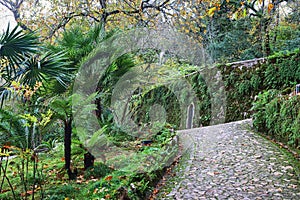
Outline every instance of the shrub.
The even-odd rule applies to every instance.
[[[254,110],[251,110],[252,104],[256,95],[265,91],[275,89],[268,94],[261,101],[265,101],[269,94],[271,99],[274,90],[285,90],[282,94],[289,94],[297,83],[300,83],[300,61],[299,63],[300,55],[299,50],[297,50],[290,52],[282,52],[270,57],[267,62],[255,64],[256,65],[250,67],[242,66],[238,67],[220,65],[219,68],[222,71],[223,79],[227,93],[227,97],[226,122],[239,120],[248,118],[252,115]],[[262,113],[255,113],[256,117],[263,117],[258,115]],[[262,103],[259,99],[256,103]],[[266,122],[260,121],[261,124]],[[257,109],[259,109],[259,105],[257,105]],[[276,102],[272,103],[276,105]],[[267,126],[263,125],[261,126],[265,127]]]
[[[88,179],[89,178],[101,178],[105,177],[105,176],[113,171],[113,170],[104,164],[103,163],[99,163],[93,167],[88,169],[88,170],[85,171],[84,178]]]
[[[293,147],[298,148],[300,144],[298,144],[300,136],[300,115],[298,111],[300,110],[300,96],[294,96],[290,97],[287,95],[281,95],[278,90],[270,90],[260,94],[259,94],[257,99],[254,103],[252,109],[254,111],[253,118],[253,125],[256,130],[270,136],[276,140],[287,144]]]

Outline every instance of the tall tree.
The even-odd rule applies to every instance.
[[[96,1],[92,0],[68,0],[60,1],[46,0],[42,1],[36,0],[0,0],[0,3],[13,13],[16,20],[21,26],[22,28],[32,30],[39,30],[44,38],[49,39],[58,34],[67,27],[71,25],[79,22],[87,27],[95,23],[101,23],[105,28],[116,27],[125,27],[128,25],[153,25],[163,16],[171,15],[170,12],[170,5],[172,1],[168,0],[157,1],[133,0],[135,1],[121,0],[100,0]]]
[[[201,42],[205,46],[218,46],[222,40],[231,35],[234,27],[238,24],[242,24],[237,21],[243,20],[241,21],[246,25],[240,30],[244,30],[242,35],[249,35],[252,42],[249,46],[254,45],[256,49],[256,56],[268,56],[271,52],[271,42],[270,33],[275,25],[276,27],[276,17],[282,14],[283,7],[285,6],[286,0],[247,0],[249,1],[241,0],[229,0],[199,1],[195,0],[193,1],[179,1],[180,3],[178,7],[174,8],[175,18],[174,17],[176,23],[183,32],[190,35]]]

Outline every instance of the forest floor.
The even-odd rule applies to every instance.
[[[236,199],[300,199],[300,187],[299,162],[293,158],[290,153],[254,132],[250,131],[252,120],[244,120],[236,122],[213,126],[181,131],[178,136],[183,143],[184,150],[183,157],[160,189],[156,197],[158,199]]]

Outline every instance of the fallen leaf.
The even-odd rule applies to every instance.
[[[112,176],[108,176],[104,179],[107,181],[110,181],[113,177]]]
[[[293,170],[293,167],[291,166],[287,166],[283,168],[285,168],[285,170]]]
[[[284,175],[280,172],[274,172],[275,177],[276,176],[279,176]]]
[[[9,145],[4,145],[3,148],[6,149],[10,149],[12,147]]]
[[[9,191],[11,190],[1,190],[1,193],[4,193]]]
[[[96,188],[93,192],[93,194],[96,194],[98,192],[98,188]]]
[[[32,190],[29,190],[29,191],[22,193],[21,194],[22,197],[24,197],[32,194],[33,193]]]
[[[214,172],[207,172],[208,175],[213,176],[215,175]]]

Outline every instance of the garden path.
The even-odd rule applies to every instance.
[[[173,170],[175,176],[170,176],[159,191],[156,199],[188,199],[227,199],[231,200],[235,199],[239,200],[246,199],[300,199],[300,183],[299,174],[295,173],[300,169],[292,162],[287,153],[274,144],[249,130],[249,125],[251,125],[251,120],[244,120],[236,122],[201,128],[180,131],[179,138],[183,143],[185,156]]]

